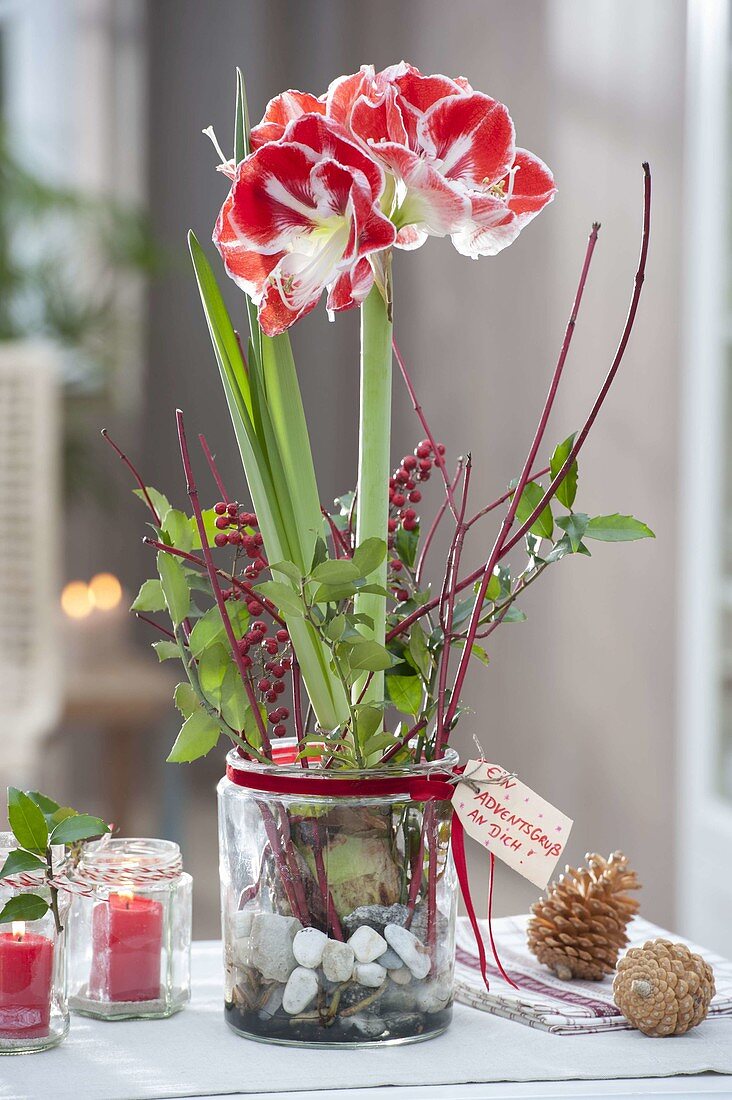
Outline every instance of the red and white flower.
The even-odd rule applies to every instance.
[[[393,180],[393,199],[390,214],[398,230],[397,246],[415,249],[430,235],[450,235],[459,251],[470,256],[494,254],[504,248],[556,193],[551,173],[538,158],[515,147],[513,123],[506,107],[483,93],[475,92],[464,78],[453,79],[439,75],[426,76],[404,62],[378,73],[366,65],[359,72],[332,82],[326,97],[326,113],[353,133],[380,161]]]
[[[280,139],[289,123],[307,114],[325,114],[325,102],[310,94],[291,89],[282,93],[270,100],[260,123],[250,131],[250,147],[253,152],[267,142]]]
[[[257,129],[262,137],[263,127],[285,125],[280,138],[264,142],[237,167],[233,184],[217,221],[213,237],[229,275],[258,304],[258,319],[267,335],[279,334],[315,307],[325,288],[328,292],[327,307],[331,312],[353,308],[363,301],[375,281],[370,256],[394,245],[396,228],[379,207],[386,181],[381,166],[336,123],[311,111],[284,123],[285,112],[302,108],[304,100],[279,103]]]

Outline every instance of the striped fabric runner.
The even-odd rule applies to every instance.
[[[456,979],[456,999],[464,1004],[514,1020],[528,1026],[560,1034],[587,1034],[630,1027],[613,1003],[611,976],[599,982],[583,981],[561,982],[529,952],[526,941],[527,915],[494,919],[493,930],[500,958],[506,970],[520,988],[515,991],[503,981],[494,965],[489,967],[490,991],[486,991],[482,981],[472,931],[466,918],[460,918],[457,926]],[[717,992],[710,1009],[710,1015],[732,1016],[732,962],[703,949],[640,918],[635,918],[629,927],[630,946],[640,946],[648,940],[660,937],[684,943],[704,957],[713,966]]]

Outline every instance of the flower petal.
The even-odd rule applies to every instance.
[[[394,217],[399,228],[408,225],[418,225],[421,230],[431,235],[443,236],[457,230],[470,212],[470,203],[463,187],[448,180],[426,159],[396,143],[385,143],[373,147],[373,151],[383,162],[388,169],[402,181],[406,189],[406,194]]]
[[[251,129],[250,144],[252,152],[266,143],[281,138],[288,123],[308,113],[325,114],[325,104],[313,95],[292,89],[282,93],[270,100],[260,123]]]
[[[384,174],[378,163],[353,141],[343,127],[329,119],[313,115],[307,115],[289,124],[284,134],[282,143],[298,143],[313,150],[319,160],[325,157],[338,161],[341,165],[360,170],[368,181],[373,199],[378,200],[384,189]]]
[[[318,288],[317,294],[296,310],[292,309],[282,292],[281,283],[272,280],[267,286],[258,308],[258,321],[265,334],[269,336],[279,335],[300,319],[312,311],[317,305],[322,293],[323,287]]]
[[[442,173],[451,179],[460,181],[469,186],[491,185],[504,177],[513,163],[515,154],[513,124],[505,106],[480,92],[467,95],[455,95],[444,98],[435,103],[418,123],[417,139],[428,155],[439,162]]]
[[[521,217],[514,215],[507,205],[504,199],[498,196],[474,194],[471,204],[471,211],[469,220],[462,229],[452,234],[452,241],[457,251],[463,255],[474,258],[495,255],[514,241],[523,227]]]
[[[508,189],[510,196],[508,203],[510,209],[517,214],[532,212],[537,213],[555,197],[556,190],[552,173],[540,159],[527,150],[517,149],[513,168],[517,169],[513,179],[513,187]]]
[[[241,162],[232,189],[232,204],[228,213],[230,225],[241,241],[263,252],[274,253],[283,250],[293,236],[315,227],[315,203],[310,182],[310,172],[317,158],[311,151],[301,146],[278,142],[266,144]]]
[[[327,303],[327,309],[336,312],[350,309],[359,306],[367,296],[373,284],[374,278],[372,267],[367,259],[362,259],[349,271],[343,272],[330,287]]]
[[[326,115],[346,128],[350,125],[351,112],[356,99],[372,86],[375,76],[375,71],[373,65],[365,65],[356,73],[340,77],[330,83],[325,99]]]
[[[239,287],[256,302],[261,296],[269,275],[283,256],[283,252],[264,254],[250,249],[242,241],[232,225],[231,210],[233,201],[231,191],[218,217],[213,235],[213,240],[223,260],[227,273]]]

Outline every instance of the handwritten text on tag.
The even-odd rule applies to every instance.
[[[541,889],[545,888],[567,842],[573,821],[500,766],[483,761],[469,761],[465,768],[465,781],[457,784],[452,802],[466,832],[488,850]]]

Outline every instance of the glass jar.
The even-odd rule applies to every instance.
[[[70,1009],[80,1014],[106,1020],[168,1017],[181,1009],[190,1000],[190,954],[192,911],[192,878],[183,872],[179,846],[168,840],[121,838],[105,838],[84,847],[81,859],[73,875],[73,897],[69,922],[68,992]]]
[[[450,850],[451,804],[446,801],[415,802],[405,791],[409,779],[425,779],[454,769],[458,758],[451,749],[441,761],[362,772],[323,769],[312,762],[307,772],[295,761],[295,743],[280,742],[275,749],[275,764],[245,762],[235,749],[227,757],[227,775],[218,785],[222,916],[225,964],[225,1019],[235,1031],[251,1038],[279,1043],[339,1047],[418,1041],[439,1034],[448,1026],[452,1013],[457,879]],[[243,784],[275,781],[280,791],[304,778],[317,778],[318,793],[269,793]],[[345,779],[359,784],[354,793],[335,792],[335,784]],[[368,784],[375,779],[382,792],[369,795]]]
[[[50,910],[40,919],[0,925],[0,1054],[20,1054],[41,1051],[57,1045],[68,1034],[69,1016],[65,993],[66,962],[65,947],[65,931],[57,931],[54,916]],[[24,872],[16,877],[0,881],[0,911],[11,898],[21,894],[39,894],[50,904],[51,894],[42,874]],[[0,867],[17,844],[11,832],[0,832]],[[58,911],[62,929],[66,922],[68,907],[68,894],[58,892]],[[53,846],[54,869],[63,869],[64,846]]]

